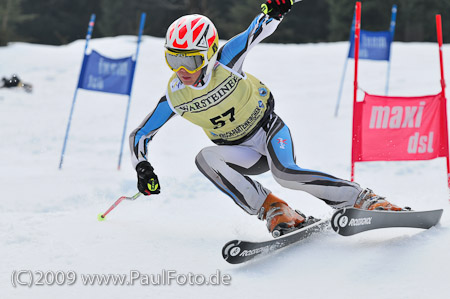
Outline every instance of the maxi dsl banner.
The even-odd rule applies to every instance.
[[[435,95],[416,97],[391,97],[377,96],[366,94],[363,102],[357,102],[355,109],[355,128],[353,140],[353,161],[357,162],[368,161],[389,161],[426,160],[447,156],[448,139],[446,126],[445,99],[441,93]]]
[[[131,56],[119,59],[113,59],[103,56],[94,50],[92,50],[91,54],[85,55],[78,84],[78,88],[96,91],[128,95],[130,95],[131,91],[132,79],[134,72],[135,63]]]
[[[360,30],[360,42],[359,57],[360,59],[379,60],[384,60],[389,61],[390,57],[390,53],[392,38],[392,33],[389,31],[382,31],[376,32],[370,31]],[[352,34],[350,41],[350,47],[348,57],[350,58],[354,58],[354,34]]]

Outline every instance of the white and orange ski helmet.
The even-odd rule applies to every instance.
[[[205,75],[208,75],[212,70],[216,61],[218,52],[218,34],[216,28],[209,18],[205,16],[197,14],[182,16],[173,22],[169,27],[166,34],[165,44],[166,52],[166,62],[173,71],[177,71],[181,68],[184,68],[191,73],[207,66]],[[188,59],[196,58],[195,65],[191,61],[189,66],[182,62],[183,58]],[[202,61],[199,60],[201,56]],[[179,59],[175,59],[177,56]]]

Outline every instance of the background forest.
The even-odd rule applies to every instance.
[[[244,30],[259,11],[262,0],[247,0],[233,1],[211,0],[78,0],[0,0],[0,47],[12,41],[20,41],[43,44],[62,45],[85,37],[87,24],[92,13],[98,15],[93,37],[97,37],[137,34],[140,13],[147,12],[147,18],[144,35],[163,37],[167,28],[173,20],[184,14],[197,13],[207,15],[216,24],[220,38],[225,40]],[[450,0],[362,0],[362,28],[366,30],[388,30],[392,4],[398,4],[397,25],[395,36],[395,41],[436,41],[434,14],[441,13],[443,20],[444,42],[450,40]],[[292,43],[328,42],[347,40],[351,24],[355,0],[306,0],[296,5],[277,30],[277,34],[269,38],[267,42]]]

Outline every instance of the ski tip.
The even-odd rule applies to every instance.
[[[442,216],[444,210],[442,209],[437,209],[436,212],[438,215],[438,221],[436,222],[439,222]]]
[[[232,259],[229,258],[232,257],[233,257],[239,254],[241,250],[240,246],[238,245],[242,242],[239,240],[232,240],[225,244],[222,251],[222,255],[225,261],[232,264],[237,263]]]
[[[105,220],[105,216],[102,214],[98,214],[97,216],[97,220],[100,221],[104,221]]]

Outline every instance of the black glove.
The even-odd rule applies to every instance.
[[[285,14],[289,12],[293,4],[293,0],[269,0],[262,4],[261,7],[263,13],[272,17],[278,20],[280,20]]]
[[[145,161],[141,161],[143,162],[138,163],[136,167],[138,181],[137,185],[138,189],[141,193],[145,195],[156,194],[160,194],[160,187],[157,175],[153,171],[154,169],[149,162]]]

